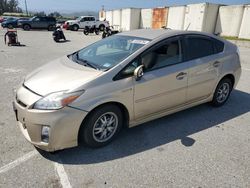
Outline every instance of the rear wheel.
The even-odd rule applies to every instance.
[[[73,31],[78,31],[79,30],[79,26],[77,25],[73,25],[72,28]]]
[[[81,129],[79,135],[82,141],[90,147],[101,147],[106,145],[112,141],[119,132],[122,126],[123,119],[122,114],[120,108],[114,105],[105,105],[92,112],[84,124],[83,124]]]
[[[218,85],[215,91],[212,102],[212,105],[217,107],[221,106],[226,103],[226,102],[228,99],[231,93],[233,85],[232,87],[232,82],[229,78],[225,78],[221,80]]]
[[[99,27],[100,31],[104,31],[105,27],[105,25],[101,24]]]
[[[27,24],[23,26],[23,28],[25,31],[29,31],[31,28],[31,26]]]

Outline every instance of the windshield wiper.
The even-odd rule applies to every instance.
[[[83,65],[84,66],[88,66],[97,70],[100,70],[100,68],[92,63],[89,62],[89,61],[79,58],[79,56],[78,52],[76,52],[71,55],[72,60],[78,63],[79,64]]]

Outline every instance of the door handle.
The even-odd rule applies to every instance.
[[[218,61],[217,61],[213,63],[214,68],[215,67],[219,67],[220,66],[220,62]]]
[[[185,78],[184,77],[188,74],[184,72],[180,72],[182,73],[179,73],[176,77],[177,80],[181,80]]]

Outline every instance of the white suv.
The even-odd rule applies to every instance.
[[[83,29],[87,26],[89,26],[90,27],[94,25],[102,31],[106,28],[105,27],[109,26],[109,22],[107,21],[101,21],[97,20],[94,16],[82,16],[80,17],[75,20],[70,20],[65,23],[69,26],[67,28],[71,30],[76,31],[79,29]]]

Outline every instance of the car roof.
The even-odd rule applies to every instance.
[[[165,38],[177,35],[194,34],[204,35],[207,36],[219,39],[215,35],[203,32],[193,31],[183,31],[179,30],[163,29],[137,29],[139,30],[135,30],[124,32],[118,34],[116,35],[126,36],[130,36],[143,38],[151,40],[153,40],[157,38]]]

